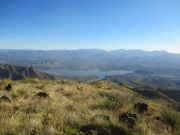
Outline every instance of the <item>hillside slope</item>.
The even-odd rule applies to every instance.
[[[15,80],[19,80],[27,78],[34,78],[45,79],[52,80],[56,78],[54,75],[52,75],[45,73],[41,72],[38,70],[32,67],[28,67],[16,66],[5,64],[4,65],[0,65],[0,79],[6,79]]]
[[[152,78],[150,75],[146,75],[142,76],[135,74],[127,74],[129,75],[125,75],[109,76],[107,77],[103,80],[108,80],[114,82],[118,84],[125,84],[132,87],[133,89],[141,94],[146,95],[150,97],[150,96],[155,95],[157,97],[159,96],[159,92],[161,96],[163,94],[174,100],[178,102],[180,102],[180,93],[179,86],[180,88],[180,83],[179,79],[174,80],[176,81],[172,81],[172,80],[167,78],[163,78],[163,79],[159,77],[160,78],[156,77]]]
[[[148,99],[138,94],[127,87],[118,85],[108,81],[99,81],[89,84],[63,80],[52,81],[33,79],[26,79],[19,81],[12,81],[4,80],[0,82],[0,134],[23,134],[44,135],[44,134],[53,135],[124,135],[179,135],[180,131],[179,119],[179,112],[176,111],[173,103],[163,99]],[[143,112],[138,111],[136,107],[139,105],[135,103],[142,103],[146,105]],[[4,88],[7,84],[11,84],[13,89],[8,92]]]

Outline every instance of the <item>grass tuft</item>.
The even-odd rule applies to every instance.
[[[179,119],[180,120],[179,114],[178,116],[177,112],[175,112],[175,111],[168,108],[164,109],[161,111],[161,120],[166,123],[170,125],[173,129],[176,129],[178,125],[179,127],[179,121],[180,123]]]

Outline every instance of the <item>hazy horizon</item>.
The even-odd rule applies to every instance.
[[[14,48],[15,49],[9,48],[1,49],[0,47],[0,50],[22,50],[29,51],[27,50],[38,51],[70,51],[85,50],[93,50],[108,51],[106,52],[119,50],[128,51],[139,51],[154,52],[162,52],[173,53],[180,54],[180,53],[176,52],[172,52],[165,50],[150,50],[136,49],[120,49],[122,48],[118,49],[108,50],[102,49],[90,48],[88,49],[84,48],[70,49],[27,49],[29,48],[24,49],[20,49]]]

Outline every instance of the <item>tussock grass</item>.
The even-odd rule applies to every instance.
[[[72,135],[76,134],[79,135],[84,134],[78,130],[84,126],[90,124],[96,124],[105,128],[110,131],[112,135],[118,135],[121,133],[125,135],[151,135],[155,134],[162,135],[170,135],[177,134],[179,128],[175,118],[176,118],[174,114],[162,112],[160,116],[165,120],[157,120],[153,118],[159,114],[162,106],[166,107],[166,104],[158,101],[147,100],[128,89],[127,87],[114,85],[113,83],[106,81],[99,81],[92,84],[77,83],[77,82],[63,80],[55,81],[50,81],[34,79],[27,79],[20,81],[12,82],[8,80],[0,82],[0,87],[8,83],[13,83],[13,90],[9,92],[0,89],[0,95],[5,95],[11,99],[10,103],[6,102],[0,103],[0,134],[4,135],[6,134],[17,135],[55,135],[53,134],[62,135]],[[124,112],[133,112],[133,105],[138,101],[144,101],[145,99],[151,108],[151,110],[146,114],[139,116],[134,129],[128,129],[125,123],[119,121],[117,117]],[[40,91],[45,92],[49,94],[49,97],[45,98],[39,98],[34,95]],[[173,130],[175,126],[176,130]]]
[[[4,80],[0,80],[0,89],[3,90],[5,86],[9,85],[7,84],[12,84],[14,83],[10,80],[6,80],[8,79]]]
[[[179,125],[180,127],[180,115],[176,112],[173,110],[169,108],[165,108],[167,109],[163,109],[160,114],[160,119],[164,122],[170,125],[173,129],[177,129],[178,127]]]

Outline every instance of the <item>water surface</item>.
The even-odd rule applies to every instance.
[[[119,70],[103,71],[97,69],[89,70],[75,70],[63,69],[59,69],[55,68],[57,69],[39,69],[44,72],[53,74],[66,76],[69,77],[79,77],[94,76],[98,76],[99,78],[103,78],[107,76],[120,75],[124,75],[129,73],[133,73],[133,71]]]

